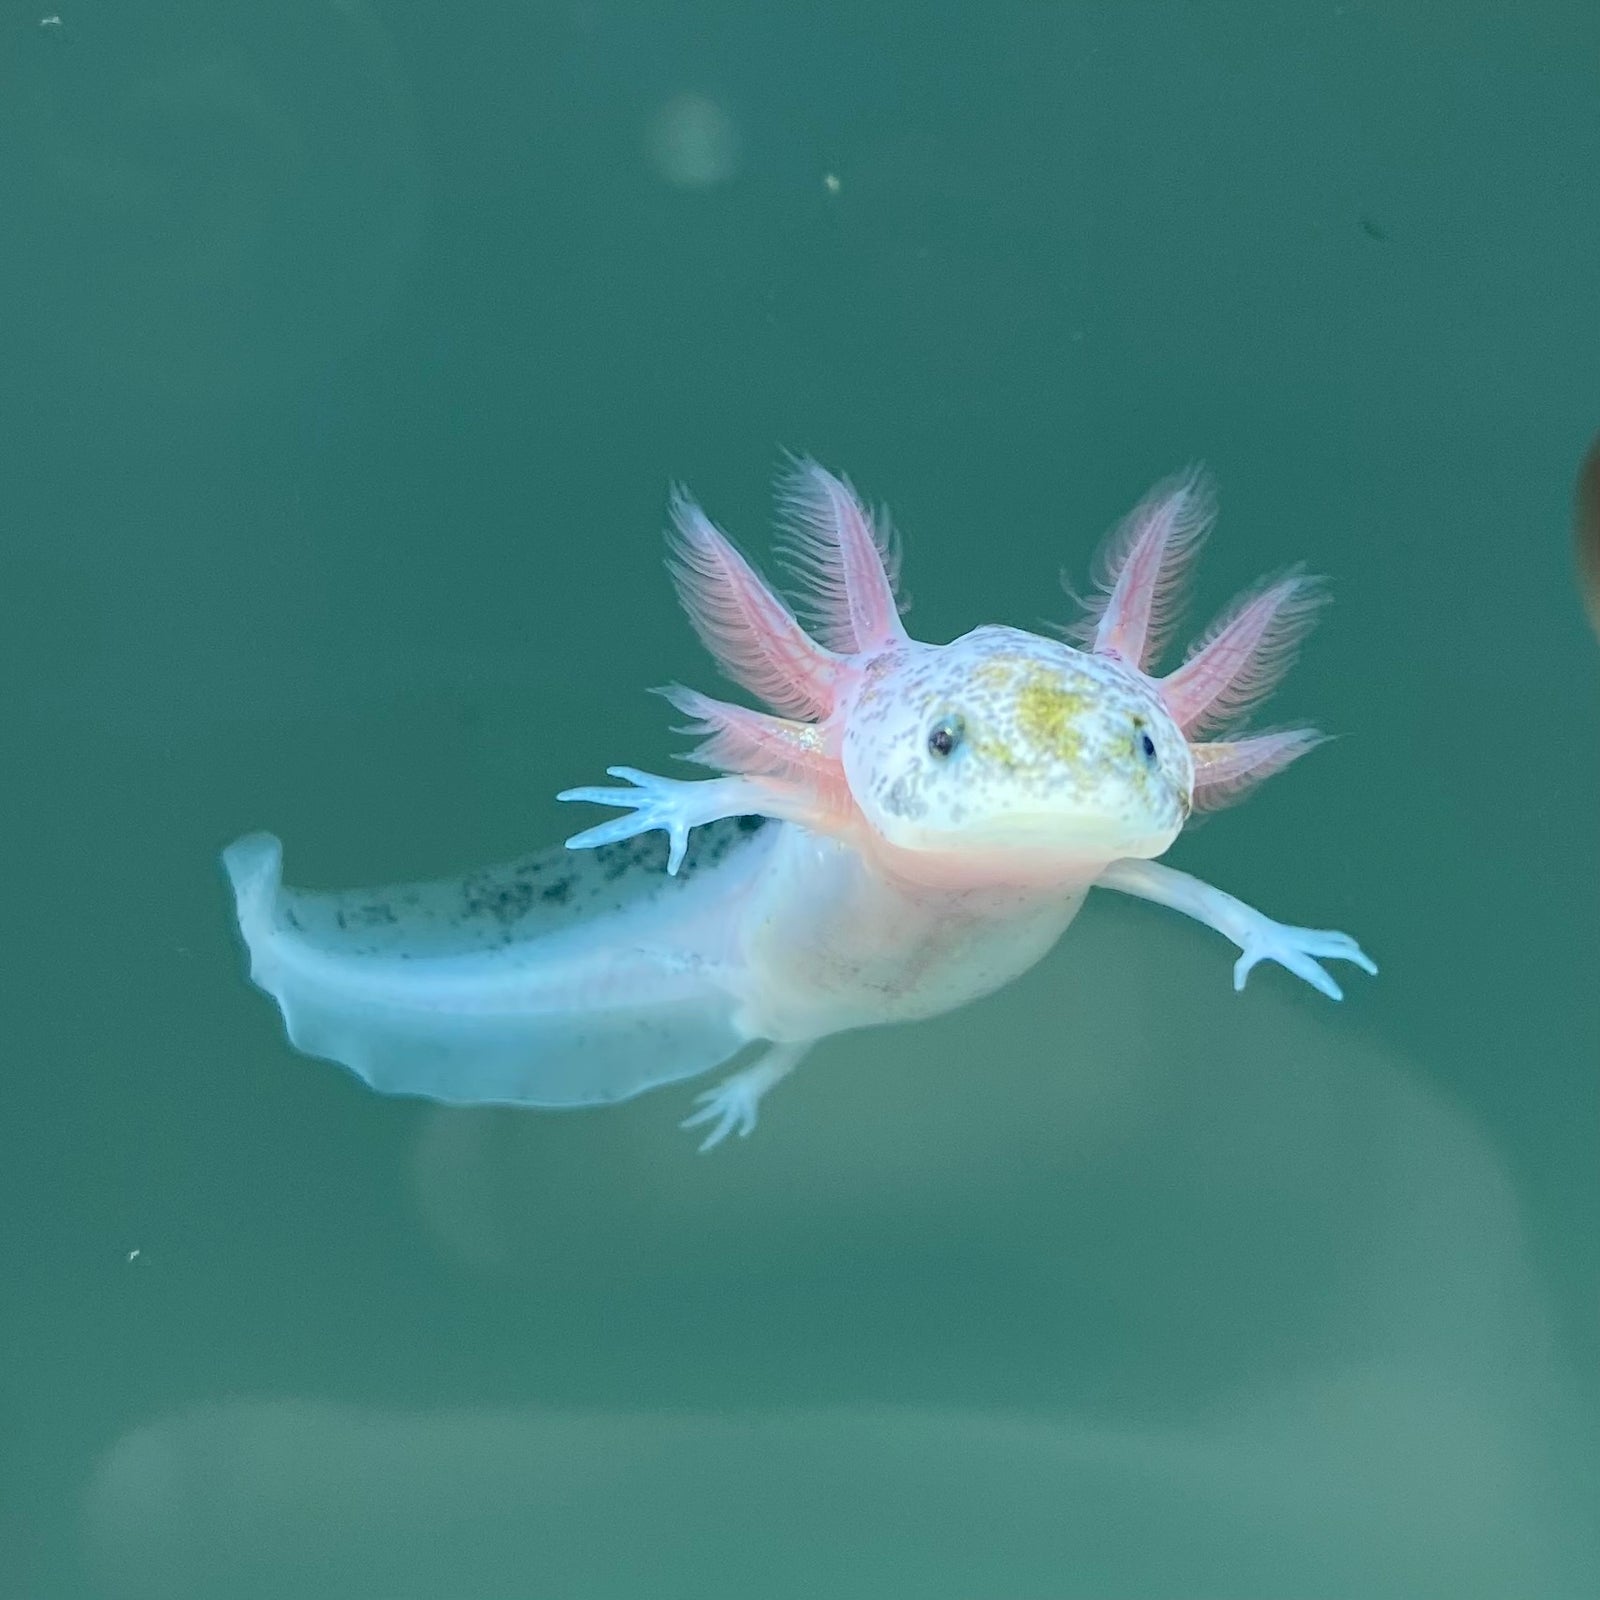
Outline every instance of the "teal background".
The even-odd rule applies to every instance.
[[[1600,858],[1600,652],[1574,596],[1567,531],[1573,471],[1600,419],[1600,7],[1557,3],[664,3],[378,0],[8,1],[0,11],[0,745],[7,777],[0,849],[0,1600],[100,1597],[1076,1596],[1141,1600],[1595,1594]],[[932,1024],[833,1040],[768,1102],[756,1137],[697,1159],[676,1089],[592,1116],[449,1113],[371,1096],[336,1068],[297,1057],[243,972],[216,852],[250,827],[282,832],[294,881],[348,885],[464,869],[562,836],[556,789],[681,749],[649,684],[717,681],[675,608],[659,559],[665,484],[680,477],[758,554],[779,446],[809,449],[895,510],[920,637],[1071,615],[1057,582],[1156,478],[1203,458],[1223,495],[1193,623],[1262,571],[1301,558],[1333,577],[1337,600],[1273,709],[1344,736],[1177,845],[1173,860],[1285,919],[1351,930],[1383,966],[1336,1007],[1272,970],[1234,996],[1225,943],[1150,906],[1093,901],[1052,958],[1004,994]],[[726,178],[686,185],[660,118],[686,92],[722,108]]]

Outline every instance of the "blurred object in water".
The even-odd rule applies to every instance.
[[[733,177],[739,162],[739,135],[734,122],[719,104],[701,95],[686,92],[668,101],[652,120],[646,144],[652,162],[667,181],[680,187],[709,187]]]
[[[1512,1412],[1427,1365],[1370,1359],[1358,1364],[1270,1379],[1233,1402],[1173,1426],[963,1406],[826,1400],[739,1410],[536,1404],[367,1408],[288,1396],[212,1400],[137,1422],[105,1447],[81,1501],[86,1553],[104,1600],[164,1600],[173,1594],[434,1596],[692,1594],[704,1597],[915,1594],[926,1600],[994,1593],[1072,1600],[1141,1600],[1148,1595],[1361,1595],[1363,1600],[1576,1593],[1561,1582],[1569,1558],[1539,1470],[1539,1446]],[[727,1528],[738,1529],[736,1560],[727,1554]],[[748,1587],[752,1572],[782,1579]]]
[[[1576,491],[1574,526],[1580,592],[1592,626],[1600,636],[1600,434],[1597,434],[1581,466]]]

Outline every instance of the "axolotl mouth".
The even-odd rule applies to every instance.
[[[1159,853],[1170,846],[1175,827],[1181,826],[1182,813],[1175,814],[1173,825],[1141,832],[1131,829],[1126,818],[1068,818],[1058,811],[1013,812],[1002,816],[948,818],[960,835],[963,850],[1055,857],[1070,861]],[[938,827],[920,829],[914,824],[897,832],[895,843],[904,849],[929,852],[950,848],[950,829]]]

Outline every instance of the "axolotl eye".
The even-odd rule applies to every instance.
[[[929,732],[927,746],[931,754],[942,760],[949,758],[963,740],[965,731],[963,719],[958,715],[942,717]]]
[[[1136,724],[1135,747],[1138,753],[1147,766],[1154,767],[1157,763],[1157,746],[1151,734],[1143,724]]]

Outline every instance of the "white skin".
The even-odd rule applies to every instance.
[[[889,541],[841,481],[802,461],[784,485],[790,555],[809,588],[816,624],[811,633],[690,501],[674,499],[674,575],[694,625],[727,674],[773,708],[762,713],[677,688],[665,692],[705,739],[693,756],[722,775],[691,782],[612,767],[628,786],[573,788],[560,798],[627,809],[566,842],[589,857],[538,856],[443,883],[324,895],[281,886],[277,841],[252,835],[226,852],[255,980],[278,1000],[294,1043],[349,1066],[377,1088],[459,1103],[581,1105],[614,1100],[703,1072],[756,1043],[760,1057],[701,1096],[684,1126],[706,1128],[702,1150],[755,1128],[760,1100],[821,1038],[847,1029],[935,1016],[1003,986],[1050,950],[1093,887],[1118,890],[1184,912],[1237,944],[1236,989],[1259,961],[1275,961],[1336,1000],[1341,994],[1322,959],[1376,968],[1347,935],[1279,924],[1223,892],[1158,863],[1194,810],[1228,802],[1317,742],[1309,729],[1203,741],[1207,726],[1236,723],[1280,677],[1319,597],[1298,574],[1252,592],[1222,615],[1179,669],[1162,679],[1146,671],[1209,519],[1202,488],[1191,478],[1149,498],[1114,536],[1101,558],[1100,591],[1074,645],[1003,627],[982,627],[945,646],[912,641],[900,622]]]

